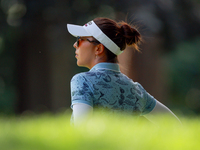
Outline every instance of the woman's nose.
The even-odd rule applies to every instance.
[[[74,48],[77,48],[77,43],[76,41],[73,45]]]

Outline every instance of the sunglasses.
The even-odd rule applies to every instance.
[[[77,42],[77,47],[79,47],[80,41],[81,40],[87,41],[91,43],[101,44],[100,43],[99,41],[94,41],[96,40],[92,41],[90,40],[86,38],[87,39],[82,38],[78,36],[77,39],[76,44]]]

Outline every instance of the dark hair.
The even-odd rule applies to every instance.
[[[107,35],[115,44],[119,46],[122,51],[126,48],[126,45],[134,46],[134,48],[138,51],[140,51],[138,46],[139,44],[142,40],[141,36],[139,32],[136,28],[137,27],[132,26],[129,24],[123,21],[119,22],[114,22],[116,21],[106,18],[96,18],[93,20],[97,26],[101,29],[103,33]],[[115,62],[116,62],[117,56],[105,47],[108,59],[108,61]]]

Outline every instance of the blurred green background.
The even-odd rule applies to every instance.
[[[108,17],[117,21],[126,20],[137,25],[144,38],[144,42],[141,46],[142,53],[134,52],[132,48],[128,48],[119,58],[121,71],[137,82],[141,83],[146,90],[158,100],[179,113],[184,114],[200,114],[200,45],[200,1],[198,0],[132,0],[39,0],[0,0],[0,113],[5,114],[41,113],[46,112],[51,112],[56,113],[70,108],[70,81],[73,75],[82,71],[87,71],[87,69],[77,67],[74,52],[73,44],[76,40],[66,30],[66,24],[69,23],[82,25],[96,17]]]

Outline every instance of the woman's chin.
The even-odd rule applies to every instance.
[[[77,66],[80,66],[79,62],[77,60]]]
[[[82,67],[84,65],[82,64],[81,64],[77,59],[77,66]]]
[[[85,67],[88,68],[87,65],[81,64],[81,63],[77,61],[77,66],[81,67]]]

